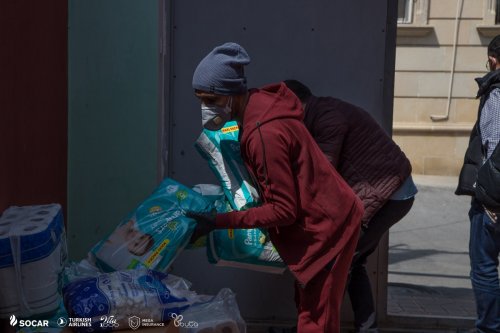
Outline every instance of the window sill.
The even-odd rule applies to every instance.
[[[477,26],[476,28],[481,35],[485,37],[493,37],[499,34],[500,34],[500,25],[479,25],[481,26]]]
[[[433,26],[429,26],[427,25],[423,26],[404,24],[398,24],[397,29],[397,36],[400,37],[422,37],[426,36],[430,34],[434,31],[434,27]]]
[[[474,124],[464,123],[438,124],[432,123],[415,123],[393,122],[393,134],[399,134],[422,133],[453,133],[461,135],[469,135]]]

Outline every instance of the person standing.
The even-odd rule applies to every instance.
[[[490,72],[481,78],[476,78],[479,88],[476,98],[480,98],[477,120],[472,132],[459,179],[459,183],[455,194],[460,195],[472,195],[471,207],[469,213],[470,225],[469,253],[471,270],[470,276],[476,303],[477,318],[475,325],[478,333],[500,333],[500,288],[498,271],[500,248],[500,223],[497,215],[500,211],[493,212],[485,199],[497,197],[500,189],[500,182],[494,182],[494,178],[485,177],[490,181],[483,181],[483,169],[487,174],[493,160],[498,161],[500,149],[496,149],[500,140],[500,34],[489,43],[487,51],[487,66]]]
[[[378,332],[374,302],[370,283],[366,268],[367,259],[375,250],[382,237],[389,228],[404,217],[412,207],[417,190],[411,176],[411,164],[399,147],[365,110],[334,97],[315,97],[306,85],[296,80],[284,80],[285,84],[296,94],[303,104],[305,112],[304,122],[307,128],[329,161],[339,172],[363,202],[365,211],[362,219],[363,223],[361,233],[353,259],[347,289],[353,309],[355,332]]]
[[[247,89],[243,67],[251,62],[246,50],[236,43],[226,43],[214,48],[199,64],[194,72],[192,85],[201,104],[202,124],[207,130],[219,130],[228,120],[236,120],[240,128],[240,142],[242,156],[249,171],[260,190],[263,205],[246,210],[220,214],[203,214],[189,213],[198,223],[194,238],[215,228],[267,228],[272,242],[296,280],[296,300],[298,315],[297,329],[299,333],[323,332],[330,333],[340,333],[340,311],[350,264],[359,235],[363,205],[353,191],[332,166],[314,141],[302,122],[303,112],[300,101],[283,83],[269,85],[260,89]]]

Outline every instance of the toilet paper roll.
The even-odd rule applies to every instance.
[[[15,236],[24,236],[37,234],[46,229],[61,210],[61,206],[58,204],[51,204],[49,205],[21,206],[12,206],[5,210],[0,219],[0,239]]]

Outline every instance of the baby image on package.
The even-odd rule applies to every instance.
[[[182,251],[189,241],[196,225],[194,220],[184,215],[186,211],[205,212],[210,211],[212,207],[211,203],[202,196],[189,188],[167,177],[158,187],[155,191],[121,222],[111,234],[96,245],[91,251],[91,257],[97,266],[104,271],[121,270],[141,267],[161,271],[165,271],[178,254]]]

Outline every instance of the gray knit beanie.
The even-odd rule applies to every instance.
[[[199,90],[224,95],[233,95],[245,93],[247,91],[246,78],[244,75],[244,65],[250,64],[250,58],[245,49],[236,43],[230,42],[216,47],[206,56],[201,61],[198,65],[194,73],[192,83],[193,88]]]

